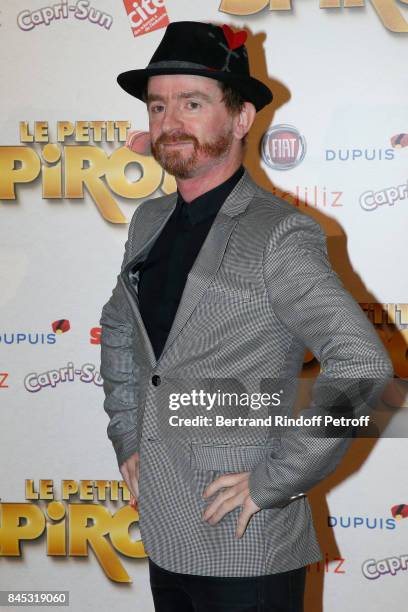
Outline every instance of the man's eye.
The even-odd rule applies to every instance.
[[[164,106],[162,105],[155,105],[150,107],[150,111],[153,113],[161,113],[164,108]]]
[[[190,101],[187,103],[187,107],[192,110],[196,110],[197,109],[201,106],[200,103],[194,101]]]

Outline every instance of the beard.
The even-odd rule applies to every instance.
[[[180,132],[169,134],[164,133],[159,136],[155,142],[151,144],[151,149],[153,157],[162,167],[167,173],[181,179],[191,178],[199,164],[199,155],[212,159],[219,159],[226,155],[229,151],[233,141],[233,133],[231,129],[223,134],[219,135],[217,139],[211,142],[209,141],[200,143],[198,139],[193,135],[185,132]],[[167,150],[166,144],[173,144],[180,142],[190,142],[193,146],[193,151],[190,155],[185,152],[176,150],[170,151]]]

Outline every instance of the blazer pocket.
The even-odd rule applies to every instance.
[[[193,469],[204,470],[215,470],[229,472],[235,472],[250,471],[259,463],[272,451],[277,450],[280,446],[280,442],[277,438],[267,445],[219,445],[215,444],[191,443],[190,465]]]
[[[242,289],[243,290],[225,289],[219,289],[209,288],[204,294],[201,300],[206,302],[235,301],[247,301],[251,300],[252,295],[250,290]]]
[[[101,338],[101,344],[107,347],[115,349],[118,348],[132,348],[134,337],[134,330],[130,325],[120,324],[113,326],[107,324],[102,325]]]

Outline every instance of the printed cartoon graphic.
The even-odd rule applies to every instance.
[[[391,145],[395,148],[400,148],[407,147],[408,145],[408,134],[406,133],[401,133],[391,137]]]
[[[150,136],[149,132],[146,132],[138,130],[128,131],[127,138],[125,143],[125,147],[134,152],[146,156],[151,155]]]
[[[398,520],[404,518],[408,518],[408,504],[400,504],[398,505],[394,505],[391,509],[391,513],[394,518]]]
[[[52,327],[53,331],[57,334],[61,334],[66,332],[70,330],[70,324],[69,320],[65,319],[59,319],[61,320],[57,320],[52,323]]]

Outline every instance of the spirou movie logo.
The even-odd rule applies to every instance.
[[[137,510],[127,503],[130,499],[130,493],[124,481],[108,480],[62,480],[58,492],[53,480],[43,479],[37,484],[31,479],[26,479],[25,484],[25,502],[19,503],[0,502],[0,557],[23,557],[25,547],[29,546],[29,542],[43,538],[48,556],[65,557],[87,557],[91,548],[106,575],[114,582],[133,582],[120,561],[119,553],[130,558],[145,558],[146,554],[141,539],[132,539],[129,530],[134,524],[138,525],[139,517]],[[107,502],[125,504],[114,508],[112,513],[105,505]]]
[[[400,9],[401,4],[408,5],[408,0],[366,0],[326,0],[320,0],[319,5],[321,9],[358,9],[370,4],[381,20],[385,28],[393,32],[401,33],[408,32],[408,23]],[[268,7],[272,11],[292,11],[296,6],[297,2],[292,0],[222,0],[219,7],[220,11],[230,14],[243,16],[257,13]]]
[[[175,182],[173,177],[164,172],[158,163],[149,155],[142,155],[124,146],[130,126],[130,121],[96,121],[57,121],[53,137],[52,128],[47,121],[36,121],[32,126],[26,121],[21,121],[19,127],[20,146],[0,146],[0,201],[17,200],[20,185],[34,182],[41,177],[43,199],[59,201],[63,199],[75,200],[84,198],[84,191],[87,191],[104,219],[112,223],[127,224],[127,220],[114,196],[130,199],[145,199],[160,189],[164,195],[175,191]],[[132,180],[130,174],[137,175]]]

